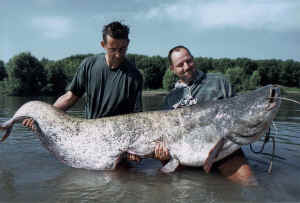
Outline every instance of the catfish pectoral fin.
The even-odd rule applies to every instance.
[[[219,153],[222,149],[224,145],[225,141],[225,138],[221,138],[216,144],[210,151],[208,156],[203,166],[203,170],[204,169],[206,173],[209,173],[211,168],[217,157]]]
[[[169,173],[174,172],[179,165],[179,161],[176,159],[172,158],[168,163],[167,161],[167,164],[163,166],[160,170],[164,173]]]

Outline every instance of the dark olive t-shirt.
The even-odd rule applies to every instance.
[[[84,93],[86,94],[85,103],[86,118],[96,118],[123,114],[142,111],[142,89],[143,81],[142,76],[135,66],[126,59],[117,69],[112,69],[107,65],[104,54],[101,54],[93,56],[84,59],[79,68],[71,83],[67,89],[73,92],[76,96],[81,97]]]

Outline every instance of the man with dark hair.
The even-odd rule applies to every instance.
[[[103,33],[103,40],[101,41],[101,45],[107,53],[103,54],[100,54],[84,59],[72,81],[68,88],[66,93],[59,98],[54,104],[54,106],[65,111],[74,104],[86,92],[86,104],[85,108],[86,112],[86,118],[97,118],[142,111],[142,91],[143,81],[140,73],[135,66],[128,61],[125,56],[129,42],[128,33],[129,35],[129,28],[119,22],[113,22],[104,26]]]
[[[128,46],[130,41],[128,37],[129,33],[129,27],[119,22],[113,22],[103,27],[103,39],[100,44],[106,52],[105,54],[100,54],[88,57],[80,64],[79,68],[67,90],[67,92],[56,100],[53,106],[64,111],[68,109],[73,105],[85,94],[85,114],[88,119],[138,112],[142,111],[142,95],[143,79],[141,74],[137,69],[134,64],[130,63],[125,57]],[[22,125],[33,128],[33,119],[25,119]],[[135,160],[136,156],[129,158]]]
[[[169,51],[168,58],[171,70],[179,79],[176,83],[174,89],[165,97],[165,109],[172,109],[184,106],[192,105],[196,103],[205,102],[227,98],[235,96],[230,83],[223,75],[212,73],[206,74],[196,69],[192,55],[186,47],[180,45],[173,48]],[[241,149],[240,149],[228,157],[216,163],[215,165],[220,172],[231,180],[237,182],[244,184],[256,184],[256,180],[247,162]],[[164,159],[168,159],[167,150],[161,143],[157,150],[156,154]]]
[[[126,52],[130,41],[128,37],[129,33],[129,27],[118,22],[113,22],[103,27],[103,39],[100,44],[106,52],[105,54],[100,54],[88,57],[80,64],[79,68],[65,94],[58,98],[53,105],[57,108],[65,111],[77,102],[79,98],[86,94],[86,103],[85,110],[86,118],[97,118],[142,111],[142,91],[143,81],[142,76],[135,66],[125,58]],[[24,120],[23,124],[30,127],[32,122],[27,123],[28,120]]]
[[[86,94],[86,103],[85,110],[86,118],[97,118],[142,111],[142,91],[143,81],[142,76],[135,66],[126,59],[125,55],[130,41],[128,37],[129,31],[129,27],[118,22],[113,22],[103,27],[103,40],[101,41],[101,45],[107,53],[103,54],[100,54],[89,57],[83,60],[77,72],[68,88],[66,93],[57,99],[53,106],[65,111],[77,102],[79,98]],[[25,121],[22,123],[26,126],[31,125]]]

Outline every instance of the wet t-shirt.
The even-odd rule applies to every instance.
[[[112,69],[107,65],[104,54],[100,54],[86,58],[81,64],[71,83],[67,89],[73,92],[76,96],[80,97],[85,94],[85,108],[86,118],[98,118],[108,116],[110,116],[142,111],[142,91],[143,81],[142,76],[135,66],[133,64],[126,60],[116,69]]]

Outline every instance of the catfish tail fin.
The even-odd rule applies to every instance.
[[[5,122],[0,124],[0,130],[2,131],[6,130],[5,134],[3,136],[0,140],[0,142],[4,142],[6,139],[10,134],[14,124],[17,122],[24,120],[25,118],[29,118],[30,117],[21,116],[19,117],[14,117],[9,120]]]

